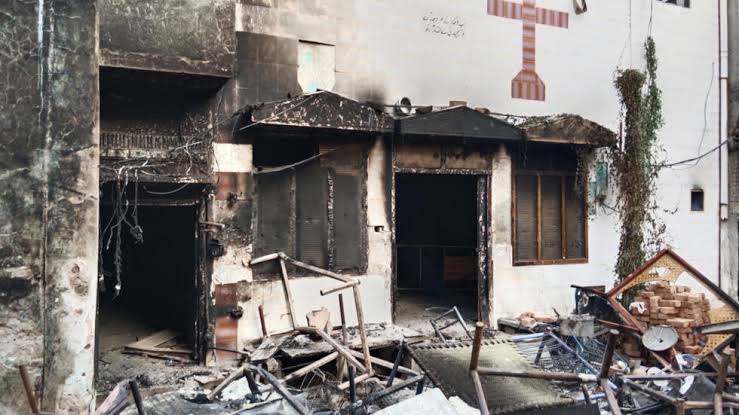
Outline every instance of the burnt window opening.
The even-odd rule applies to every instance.
[[[188,128],[193,128],[193,123],[207,123],[206,119],[199,119],[193,110],[207,102],[226,82],[227,78],[199,75],[107,67],[101,67],[99,76],[100,84],[100,108],[101,130],[105,132],[114,132],[153,136],[185,136],[189,134]]]
[[[167,344],[193,351],[197,349],[195,328],[198,312],[197,272],[198,262],[197,218],[198,210],[195,206],[155,206],[147,205],[129,206],[126,215],[126,222],[138,224],[143,232],[140,241],[125,221],[117,225],[122,226],[119,255],[115,230],[114,205],[103,200],[100,209],[100,230],[108,230],[101,236],[100,269],[103,279],[98,299],[98,323],[97,350],[99,362],[96,377],[98,388],[104,390],[111,388],[122,374],[123,365],[135,364],[137,356],[122,358],[121,351],[126,345],[163,330],[170,330],[180,334]],[[114,297],[116,282],[116,262],[120,263],[120,293]],[[193,357],[183,353],[182,358]]]
[[[478,243],[478,176],[471,175],[419,174],[397,174],[395,180],[397,276],[398,299],[396,307],[397,317],[402,320],[422,315],[428,307],[439,307],[439,313],[456,305],[466,317],[476,319],[477,307],[478,259],[476,250]]]
[[[576,185],[576,157],[573,151],[551,147],[542,147],[527,152],[517,160],[513,181],[513,207],[514,265],[550,264],[587,261],[587,212],[584,191]]]
[[[691,202],[691,211],[704,211],[704,193],[702,189],[693,189],[690,194]]]
[[[292,257],[315,266],[336,271],[362,273],[366,266],[366,240],[364,196],[364,183],[366,179],[366,150],[360,146],[351,146],[330,152],[325,149],[320,153],[329,153],[287,169],[276,171],[262,171],[255,174],[256,232],[254,243],[255,257],[282,251]],[[298,157],[281,159],[276,165],[283,166],[306,160],[319,152],[315,147],[315,154],[306,151]],[[260,264],[254,268],[258,276],[273,276],[278,270],[274,264]],[[299,270],[291,270],[291,274],[301,274]],[[255,160],[260,149],[255,147]],[[290,145],[283,142],[285,148]]]

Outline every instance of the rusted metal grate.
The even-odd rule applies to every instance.
[[[441,344],[413,346],[409,347],[410,352],[418,363],[426,372],[429,378],[448,396],[458,396],[470,405],[477,407],[477,400],[473,383],[470,377],[469,368],[472,346],[471,342],[458,342],[453,344],[445,345]],[[536,413],[530,411],[536,411],[574,404],[571,399],[560,396],[560,392],[548,381],[535,379],[487,376],[482,378],[482,384],[491,414]],[[507,336],[497,335],[500,337],[484,341],[481,348],[479,362],[480,366],[504,369],[533,370],[534,366],[526,357],[521,354]]]

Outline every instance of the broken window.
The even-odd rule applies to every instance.
[[[576,187],[575,164],[567,160],[571,154],[560,154],[556,152],[534,152],[528,155],[515,171],[514,180],[514,264],[519,265],[542,264],[564,262],[581,262],[587,259],[587,219],[583,192]]]
[[[289,166],[266,168],[255,175],[256,207],[256,219],[255,256],[281,252],[314,266],[340,271],[361,271],[364,266],[366,251],[364,228],[364,194],[363,185],[366,174],[365,162],[366,158],[365,150],[359,145],[346,146],[333,151],[321,144],[319,157],[305,158],[301,161],[291,160]],[[257,273],[271,273],[275,271],[274,264],[265,264],[256,268]],[[264,160],[274,156],[259,154],[269,147],[255,147],[255,160]]]

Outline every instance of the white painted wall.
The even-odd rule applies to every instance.
[[[668,162],[691,158],[719,144],[718,10],[716,1],[693,1],[690,9],[651,0],[588,0],[589,12],[575,16],[572,0],[538,0],[538,6],[569,13],[569,29],[537,26],[537,72],[548,87],[546,102],[511,99],[510,82],[521,68],[521,22],[487,14],[487,0],[323,0],[317,16],[307,8],[277,5],[273,8],[241,5],[236,10],[239,29],[335,45],[335,91],[354,98],[390,104],[407,95],[416,105],[446,105],[450,99],[467,100],[470,106],[484,106],[496,112],[523,115],[578,114],[617,131],[620,119],[620,106],[612,83],[617,69],[644,68],[642,45],[650,31],[657,45],[666,124],[659,134]],[[494,317],[514,316],[523,311],[551,312],[552,306],[565,313],[574,307],[574,294],[570,284],[611,286],[618,245],[617,217],[600,207],[589,220],[589,260],[588,264],[512,267],[510,212],[510,157],[501,152],[493,162],[491,205],[493,232],[491,241]],[[697,165],[665,170],[660,177],[657,197],[662,208],[670,212],[662,215],[667,225],[666,242],[712,280],[718,282],[719,219],[718,214],[718,151]],[[371,226],[368,230],[370,272],[385,279],[381,290],[389,293],[389,234],[375,233]],[[705,190],[705,212],[690,212],[689,192],[695,186]],[[388,219],[374,216],[382,204],[368,183],[369,226]],[[428,30],[430,18],[442,17],[445,35]],[[376,298],[385,316],[389,316],[390,296]],[[283,16],[295,17],[295,24],[281,24]],[[373,180],[374,168],[370,162],[369,180]],[[613,195],[605,202],[613,205]]]
[[[666,124],[659,134],[668,161],[687,159],[718,145],[718,28],[716,1],[694,1],[690,9],[648,0],[589,0],[589,12],[575,16],[571,0],[538,0],[538,6],[570,12],[569,29],[537,26],[537,71],[547,86],[546,102],[527,101],[510,98],[510,81],[521,68],[521,22],[486,14],[486,0],[405,0],[343,0],[337,10],[336,91],[361,99],[371,98],[391,104],[406,95],[417,105],[445,105],[451,99],[466,99],[470,106],[485,106],[496,112],[529,115],[575,113],[618,131],[619,103],[612,83],[617,69],[644,68],[642,46],[651,26],[659,57],[659,83],[662,88]],[[588,264],[513,267],[510,239],[510,177],[505,171],[511,167],[504,154],[495,161],[491,197],[495,231],[491,246],[493,265],[494,317],[513,316],[523,311],[551,312],[552,306],[565,313],[574,307],[572,284],[611,286],[618,241],[616,217],[600,207],[589,222],[590,258]],[[662,215],[668,227],[667,243],[714,281],[718,281],[718,161],[716,152],[696,166],[665,170],[660,177],[658,199],[662,207],[675,213]],[[426,32],[424,16],[430,14],[455,18],[464,25],[464,35],[455,37]],[[705,212],[690,212],[690,190],[695,186],[705,189]]]

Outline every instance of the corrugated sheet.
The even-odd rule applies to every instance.
[[[289,220],[292,205],[290,188],[291,174],[277,174],[256,175],[257,207],[257,232],[255,248],[255,256],[265,255],[270,253],[283,251],[289,255],[293,255],[290,242],[291,236]]]
[[[360,177],[353,175],[337,174],[334,179],[334,217],[335,265],[338,269],[357,268],[361,267],[361,250],[356,248],[363,246],[362,239],[362,221],[363,217],[361,209],[362,201]]]
[[[324,268],[328,267],[328,242],[327,219],[328,194],[327,173],[317,161],[306,164],[297,170],[296,179],[296,205],[297,259]]]

